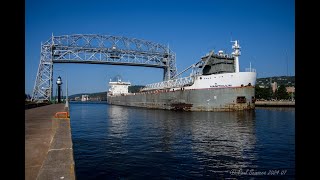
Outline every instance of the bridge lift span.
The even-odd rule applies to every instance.
[[[72,35],[53,36],[47,41],[41,45],[40,61],[33,91],[32,97],[32,101],[48,101],[52,100],[53,94],[53,63],[74,63],[97,64],[121,65],[132,66],[140,66],[158,68],[164,69],[163,81],[166,81],[172,79],[176,76],[177,71],[175,59],[175,54],[166,46],[156,43],[139,39],[107,35],[83,34],[76,34]]]

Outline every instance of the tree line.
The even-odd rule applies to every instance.
[[[290,95],[287,91],[286,87],[284,85],[280,85],[278,89],[275,90],[275,92],[273,92],[271,87],[265,88],[260,88],[257,84],[255,87],[255,95],[256,99],[261,100],[261,99],[268,100],[274,99],[279,100],[288,100],[292,98],[292,94],[290,92]],[[293,92],[293,96],[294,98],[294,94]]]

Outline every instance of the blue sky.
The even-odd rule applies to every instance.
[[[147,40],[169,46],[172,51],[176,53],[176,61],[178,72],[198,61],[200,57],[212,50],[224,50],[228,53],[232,52],[230,39],[239,40],[241,48],[240,65],[240,71],[244,71],[251,64],[256,70],[259,77],[263,77],[287,75],[295,75],[295,5],[294,0],[240,0],[192,0],[134,0],[90,0],[57,0],[53,1],[43,0],[25,0],[25,92],[31,95],[32,93],[40,60],[40,52],[41,42],[47,41],[53,35],[88,34],[98,34],[120,36]],[[161,81],[163,76],[163,70],[155,68],[106,65],[80,64],[54,64],[54,82],[60,74],[64,83],[66,75],[68,79],[68,89],[69,95],[80,93],[90,93],[107,91],[109,79],[116,75],[121,75],[124,81],[129,81],[134,85],[142,85]]]

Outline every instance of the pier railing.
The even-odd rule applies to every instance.
[[[252,68],[245,68],[245,72],[256,72],[256,69]]]

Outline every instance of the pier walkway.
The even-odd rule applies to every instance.
[[[74,163],[72,143],[70,124],[70,119],[63,115],[66,113],[56,114],[58,112],[70,112],[66,107],[65,109],[65,104],[52,104],[25,110],[25,179],[28,180],[56,179],[73,180],[75,179]]]

